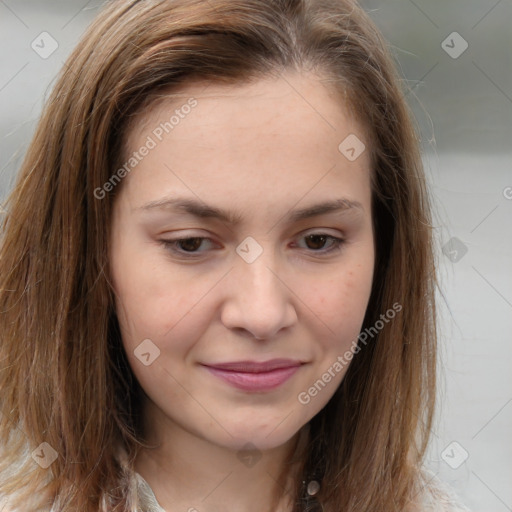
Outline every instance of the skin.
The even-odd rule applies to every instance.
[[[279,78],[267,78],[245,85],[192,84],[145,112],[132,126],[126,141],[130,154],[142,146],[154,129],[192,96],[198,103],[149,153],[123,181],[114,205],[111,245],[111,271],[124,347],[134,373],[148,397],[144,404],[145,437],[157,448],[140,452],[135,469],[147,480],[164,510],[224,511],[226,502],[240,512],[258,512],[269,509],[271,494],[287,453],[294,448],[301,428],[326,405],[345,375],[348,364],[305,405],[296,398],[315,383],[359,335],[370,295],[374,263],[374,244],[371,211],[370,162],[367,150],[351,162],[337,148],[350,133],[364,141],[364,129],[315,74],[288,72]],[[264,361],[276,358],[298,359],[303,363],[297,372],[277,389],[261,392],[241,391],[211,373],[202,364],[245,360]],[[198,200],[241,216],[237,225],[219,219],[201,218],[170,208],[142,208],[148,203],[178,196]],[[290,212],[335,198],[358,202],[358,206],[290,222]],[[235,250],[250,235],[264,251],[249,264]],[[133,352],[147,338],[161,351],[152,363],[145,366]],[[203,242],[190,240],[174,245],[178,255],[160,241],[204,236]],[[252,442],[258,461],[248,464],[240,455]],[[325,234],[345,240],[337,251],[333,239],[307,238],[312,234]],[[283,502],[279,511],[290,507]]]

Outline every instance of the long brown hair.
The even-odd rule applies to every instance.
[[[376,239],[376,261],[373,288],[363,327],[370,328],[397,302],[403,309],[356,354],[341,384],[328,404],[311,421],[303,473],[323,479],[317,498],[325,512],[386,512],[407,510],[419,489],[419,474],[433,422],[436,374],[435,281],[429,202],[416,135],[390,52],[372,21],[354,0],[116,0],[107,4],[68,59],[48,101],[8,201],[1,231],[0,264],[0,446],[0,495],[20,495],[24,511],[31,495],[42,498],[38,507],[58,501],[58,511],[104,511],[104,495],[112,497],[112,510],[129,510],[115,447],[120,441],[132,460],[143,441],[140,435],[140,388],[130,369],[122,347],[108,270],[109,238],[112,204],[120,186],[99,201],[94,192],[110,179],[121,160],[124,134],[131,118],[165,92],[196,80],[240,83],[291,69],[316,70],[353,110],[367,131],[372,164],[373,219]],[[45,441],[57,452],[57,460],[43,470],[29,454]],[[299,510],[300,485],[298,481],[295,510]]]

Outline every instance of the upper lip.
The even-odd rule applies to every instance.
[[[246,360],[244,361],[227,362],[223,363],[206,364],[205,366],[221,370],[242,372],[247,373],[260,373],[267,372],[278,369],[294,367],[302,365],[301,361],[281,358],[282,359],[276,359],[260,362]]]

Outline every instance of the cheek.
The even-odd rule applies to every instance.
[[[122,240],[118,240],[111,253],[112,271],[113,282],[116,295],[116,309],[122,332],[134,343],[142,336],[143,338],[155,336],[164,328],[170,329],[174,318],[169,317],[169,312],[174,312],[178,315],[179,311],[169,303],[173,296],[180,295],[179,283],[170,282],[169,276],[162,275],[161,265],[150,255],[156,251],[147,249],[143,250],[130,243],[126,236]]]
[[[311,295],[311,310],[315,312],[314,328],[311,332],[313,341],[316,364],[312,366],[310,373],[306,376],[302,390],[298,397],[299,403],[306,405],[316,414],[328,401],[341,382],[352,361],[354,356],[353,352],[357,344],[370,296],[373,274],[369,267],[362,263],[358,263],[349,270],[345,269],[336,276],[332,276],[322,282],[310,287]]]
[[[116,308],[125,346],[130,349],[134,348],[143,340],[149,338],[163,350],[172,341],[172,351],[186,350],[187,341],[199,335],[204,330],[204,326],[210,319],[206,306],[207,301],[203,300],[218,280],[204,276],[200,278],[191,274],[191,270],[174,268],[171,272],[163,256],[153,248],[148,248],[146,252],[136,254],[126,246],[112,255],[113,267],[112,273],[116,292]]]
[[[363,321],[370,295],[373,275],[364,264],[358,264],[350,270],[344,271],[327,279],[322,283],[310,287],[310,295],[313,299],[312,310],[318,313],[318,315],[330,330],[331,334],[357,331],[359,330]]]

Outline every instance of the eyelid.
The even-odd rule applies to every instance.
[[[345,243],[346,242],[345,235],[334,235],[329,233],[327,228],[312,228],[312,229],[304,231],[297,236],[299,240],[311,236],[323,236],[333,241],[333,243],[331,247],[327,249],[313,250],[314,249],[300,248],[311,254],[321,256],[340,250]],[[203,256],[208,251],[185,251],[175,248],[180,242],[192,239],[201,239],[201,244],[206,240],[215,245],[215,241],[211,238],[206,236],[197,236],[193,235],[183,235],[179,237],[171,239],[163,239],[159,240],[160,244],[163,245],[166,250],[189,259],[197,258]]]

